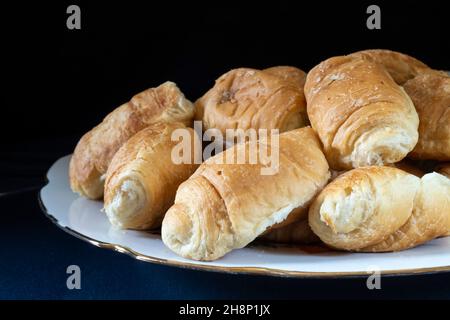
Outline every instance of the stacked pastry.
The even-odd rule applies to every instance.
[[[105,175],[114,155],[124,143],[135,134],[152,124],[159,122],[168,123],[179,122],[189,125],[194,113],[194,108],[191,102],[187,100],[175,84],[171,82],[166,82],[158,87],[149,89],[136,95],[128,102],[120,106],[111,113],[97,126],[83,136],[77,145],[70,163],[69,173],[71,186],[74,192],[91,199],[98,199],[103,196]]]
[[[416,60],[403,54],[382,50],[369,50],[342,57],[335,57],[324,61],[309,72],[305,86],[309,119],[321,138],[328,161],[333,169],[351,169],[325,187],[314,201],[309,210],[309,222],[314,232],[323,242],[332,247],[347,250],[375,252],[403,250],[447,234],[450,230],[450,180],[442,174],[430,173],[420,178],[421,173],[398,162],[408,156],[418,159],[448,160],[450,155],[450,78],[445,74],[431,69]]]
[[[162,239],[166,246],[183,257],[199,260],[214,260],[255,240],[305,244],[320,241],[333,248],[352,251],[377,252],[404,250],[450,233],[450,183],[448,165],[450,158],[450,78],[446,73],[434,70],[410,56],[387,50],[368,50],[324,60],[307,74],[294,67],[274,67],[262,70],[243,68],[232,70],[219,77],[213,87],[192,105],[172,82],[139,94],[107,116],[103,122],[84,136],[76,147],[70,166],[70,179],[73,190],[92,199],[104,198],[105,212],[111,223],[118,228],[141,229],[161,228]],[[220,141],[232,146],[199,164],[193,163],[174,163],[172,155],[176,144],[172,134],[182,128],[193,141],[200,139],[190,127],[194,119],[202,121],[205,134],[214,129],[225,136],[228,129],[279,129],[279,136],[259,137],[255,144],[249,141]],[[261,155],[261,149],[278,155],[277,171],[270,175],[260,174],[268,165]],[[428,161],[433,164],[439,162],[433,173],[415,165]],[[251,147],[260,157],[250,162]],[[224,159],[245,159],[238,163],[223,162]]]

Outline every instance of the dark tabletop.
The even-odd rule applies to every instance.
[[[72,146],[73,138],[49,141],[33,141],[17,150],[12,147],[1,155],[0,212],[2,219],[0,226],[0,299],[210,299],[247,299],[334,298],[450,298],[450,273],[394,277],[383,277],[381,281],[381,290],[367,290],[365,278],[319,279],[282,278],[250,275],[235,275],[184,269],[159,265],[138,261],[126,255],[97,247],[71,236],[56,226],[43,214],[38,201],[38,193],[41,186],[45,184],[45,173],[50,165],[58,158],[70,152]],[[69,265],[78,265],[81,270],[81,290],[67,290],[66,282],[68,275],[65,271]]]

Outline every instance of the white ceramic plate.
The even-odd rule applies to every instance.
[[[176,255],[164,246],[159,235],[146,232],[114,229],[110,225],[105,214],[101,211],[102,203],[81,198],[70,190],[68,178],[68,167],[71,156],[67,156],[58,160],[50,169],[48,173],[48,183],[40,192],[41,203],[48,217],[64,230],[97,246],[113,249],[130,255],[140,260],[171,265],[207,270],[236,273],[253,273],[270,275],[306,277],[367,276],[369,270],[378,270],[383,274],[400,274],[423,273],[443,271],[450,271],[450,237],[437,239],[419,247],[402,252],[371,254],[335,252],[319,247],[304,247],[253,245],[230,253],[215,262],[198,262],[185,259]]]

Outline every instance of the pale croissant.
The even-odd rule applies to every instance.
[[[178,186],[190,176],[198,166],[194,161],[194,144],[195,134],[193,129],[185,127],[182,123],[158,123],[149,126],[139,132],[127,141],[117,152],[113,158],[106,175],[104,202],[104,208],[111,224],[119,228],[140,229],[150,229],[159,227],[166,211],[173,203]],[[190,138],[191,153],[185,164],[174,151],[179,142],[171,137],[175,130],[184,130]]]
[[[450,230],[450,179],[437,173],[427,174],[420,178],[396,168],[374,166],[355,169],[343,174],[331,183],[317,196],[309,210],[309,221],[312,229],[320,238],[324,242],[330,246],[338,249],[355,251],[374,252],[399,251],[417,246],[435,238],[446,235]]]

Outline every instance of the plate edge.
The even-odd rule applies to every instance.
[[[45,178],[46,183],[40,190],[38,194],[38,203],[44,215],[54,224],[59,228],[71,235],[79,239],[89,243],[97,247],[108,249],[125,254],[140,261],[175,267],[201,271],[205,271],[232,274],[241,274],[293,278],[355,278],[367,277],[372,274],[363,271],[351,272],[315,272],[291,271],[279,269],[260,267],[226,267],[212,266],[201,264],[185,263],[173,260],[164,259],[141,254],[128,247],[97,240],[84,235],[66,226],[61,225],[58,220],[48,211],[42,200],[41,194],[43,189],[50,183],[49,176],[49,172],[58,161],[72,154],[60,157],[55,161],[47,172]],[[389,270],[380,271],[380,276],[408,276],[432,274],[437,273],[450,272],[450,265],[448,266],[411,269]]]

